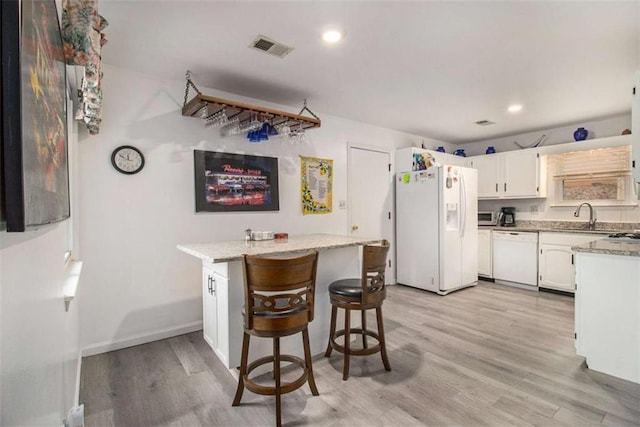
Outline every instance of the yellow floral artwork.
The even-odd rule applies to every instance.
[[[300,156],[301,162],[301,188],[302,210],[303,215],[312,214],[324,214],[332,212],[333,182],[333,160]]]

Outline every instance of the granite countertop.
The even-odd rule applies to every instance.
[[[564,228],[538,227],[524,226],[508,227],[492,226],[490,227],[480,226],[479,229],[490,229],[494,231],[515,232],[545,232],[568,233],[589,234],[604,235],[608,235],[614,233],[618,233],[622,231],[617,230],[592,230],[586,229]]]
[[[604,254],[630,256],[640,257],[640,242],[636,241],[618,239],[616,240],[606,240],[600,240],[589,242],[588,243],[572,247],[572,250],[579,252]]]
[[[274,240],[252,241],[239,240],[218,242],[186,244],[176,245],[179,250],[208,262],[214,263],[218,262],[239,261],[244,254],[251,255],[281,255],[300,251],[332,249],[369,244],[379,243],[382,239],[353,237],[349,236],[328,234],[310,234],[306,235],[294,235],[282,240]]]
[[[588,223],[584,221],[517,221],[515,227],[485,226],[479,226],[479,229],[489,229],[497,231],[528,232],[548,232],[608,235],[613,233],[630,232],[640,229],[640,223],[626,223],[600,222],[596,223],[596,230],[592,230],[588,229]]]

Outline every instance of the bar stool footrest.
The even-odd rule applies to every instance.
[[[276,395],[276,390],[275,386],[267,386],[259,384],[249,378],[249,374],[256,368],[265,364],[274,362],[274,356],[268,356],[256,360],[249,364],[247,368],[247,372],[243,377],[245,387],[252,392],[261,395]],[[280,394],[285,394],[296,390],[306,383],[308,378],[308,369],[303,359],[292,355],[280,355],[281,362],[290,362],[300,367],[303,371],[300,377],[293,381],[281,384],[280,390]]]
[[[365,330],[364,333],[368,336],[374,338],[379,342],[374,346],[360,349],[349,348],[349,355],[362,356],[374,354],[381,351],[381,347],[380,340],[378,333],[369,330]],[[340,353],[344,354],[345,350],[344,346],[337,343],[336,340],[339,337],[345,335],[345,329],[337,330],[332,338],[331,336],[331,345],[333,349]],[[351,334],[357,334],[362,335],[364,331],[360,328],[354,328],[349,330]]]

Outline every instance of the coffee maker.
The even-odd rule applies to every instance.
[[[503,227],[515,227],[515,215],[516,207],[502,207],[499,216],[499,225]]]

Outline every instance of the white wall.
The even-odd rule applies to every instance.
[[[0,425],[60,425],[68,409],[73,405],[77,356],[77,305],[72,304],[69,312],[65,312],[63,293],[63,284],[65,276],[66,222],[23,233],[0,233],[0,306],[1,375],[1,400]]]
[[[456,147],[465,149],[467,155],[479,155],[484,154],[488,146],[494,146],[497,152],[511,151],[521,149],[514,142],[514,141],[523,146],[527,146],[533,143],[543,134],[547,136],[543,146],[547,146],[568,143],[575,143],[573,136],[574,131],[579,127],[585,127],[589,132],[587,140],[596,139],[619,135],[626,129],[631,129],[631,113],[598,120],[586,121],[555,128],[539,131],[526,133],[505,137],[483,140],[469,143]]]
[[[71,407],[77,403],[79,355],[79,300],[74,300],[66,313],[64,299],[66,282],[69,278],[69,270],[63,254],[69,249],[69,230],[72,226],[69,220],[22,233],[0,232],[0,426],[22,425],[60,425]],[[77,142],[77,128],[70,114],[68,122],[68,145],[72,217],[76,216],[74,199],[77,195],[74,183]],[[73,252],[76,257],[79,253],[77,244]]]
[[[387,148],[392,154],[397,147],[420,146],[423,138],[335,117],[316,111],[322,120],[322,127],[308,132],[311,143],[303,146],[284,145],[276,141],[250,143],[242,136],[220,138],[218,129],[206,129],[200,120],[181,116],[185,82],[165,80],[105,65],[103,125],[100,134],[80,142],[80,242],[83,252],[83,269],[81,342],[90,354],[202,327],[200,263],[194,258],[178,251],[175,246],[180,243],[219,241],[243,238],[245,228],[264,229],[293,234],[319,232],[348,234],[347,211],[334,208],[333,214],[302,216],[299,198],[299,154],[334,159],[334,201],[347,200],[347,142]],[[272,156],[279,158],[280,211],[257,213],[194,213],[193,149]],[[147,164],[139,174],[128,176],[116,172],[109,163],[112,150],[123,143],[141,148]],[[296,112],[297,107],[284,107],[200,87],[203,93]],[[434,149],[440,142],[426,139],[425,144]]]

